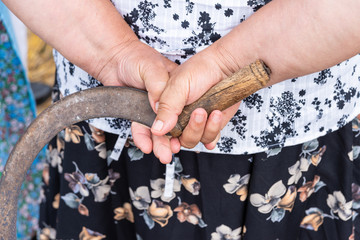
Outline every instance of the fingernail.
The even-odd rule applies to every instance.
[[[160,120],[156,120],[153,125],[152,128],[153,130],[157,131],[161,131],[163,127],[164,123]]]
[[[204,119],[204,116],[201,114],[195,114],[195,122],[200,123],[202,123]]]

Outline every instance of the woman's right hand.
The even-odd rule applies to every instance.
[[[33,32],[58,51],[68,60],[85,71],[105,85],[120,86],[129,86],[148,90],[153,107],[155,101],[161,92],[168,78],[168,72],[176,65],[151,48],[141,42],[110,1],[96,0],[89,1],[55,0],[30,0],[26,1],[14,0],[3,0],[6,6]]]
[[[176,68],[177,64],[169,60],[154,49],[136,39],[137,40],[130,40],[119,46],[111,52],[112,56],[97,75],[97,79],[105,86],[127,86],[145,90],[148,92],[150,104],[155,112],[155,105],[164,89],[169,78],[169,72]]]
[[[97,78],[100,81],[106,86],[127,86],[147,90],[150,104],[155,112],[157,111],[156,106],[169,78],[169,73],[177,67],[177,65],[163,56],[157,51],[138,40],[134,40],[119,47],[119,51],[113,51],[114,57],[107,63],[99,74]],[[168,137],[160,137],[151,135],[150,128],[134,122],[132,125],[132,136],[136,145],[145,153],[150,154],[153,150],[154,142],[156,146],[168,146],[170,143]],[[167,148],[163,148],[167,153],[167,155],[171,155],[171,151]],[[157,157],[162,158],[161,157],[156,150],[154,152]]]

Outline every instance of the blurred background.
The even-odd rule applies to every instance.
[[[2,173],[10,152],[19,138],[24,132],[26,128],[38,114],[51,104],[51,89],[54,83],[55,73],[55,67],[52,54],[52,48],[46,44],[38,37],[23,25],[5,6],[0,0],[0,177]],[[46,160],[44,149],[34,161],[23,184],[18,203],[17,226],[17,239],[40,239],[42,240],[51,239],[50,235],[42,232],[41,235],[38,231],[39,205],[44,194],[41,190],[41,184],[43,165]]]
[[[37,105],[37,112],[39,113],[47,107],[51,102],[51,88],[54,83],[55,70],[55,66],[52,53],[52,47],[48,45],[43,41],[36,35],[29,30],[27,30],[27,37],[26,42],[27,46],[27,69],[29,81],[31,82],[31,86]]]

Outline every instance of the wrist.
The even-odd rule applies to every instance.
[[[93,69],[89,71],[90,74],[104,85],[118,85],[118,74],[119,68],[124,65],[123,63],[125,58],[127,54],[127,50],[132,48],[132,46],[141,43],[136,37],[134,34],[135,38],[132,36],[122,38],[118,43],[113,44],[106,47],[101,51],[99,51],[100,56],[93,60],[94,61],[92,65]]]
[[[259,58],[258,51],[254,40],[253,42],[251,36],[247,35],[248,36],[244,37],[242,32],[237,30],[240,26],[234,29],[228,34],[223,37],[210,46],[214,57],[217,61],[219,67],[225,76],[229,76],[237,72],[242,68],[254,62]]]

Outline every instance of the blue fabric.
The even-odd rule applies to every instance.
[[[36,114],[36,104],[31,89],[29,80],[27,79],[26,72],[19,56],[19,48],[9,12],[9,11],[0,0],[0,176],[2,172],[11,150],[20,137],[34,118]],[[29,170],[21,190],[18,203],[17,226],[17,239],[30,239],[33,234],[38,230],[39,206],[41,197],[40,190],[42,171],[42,160],[44,157],[44,151],[42,151],[35,160]]]
[[[4,25],[7,30],[7,32],[10,37],[12,44],[12,46],[15,51],[17,56],[20,56],[20,53],[17,39],[14,31],[13,26],[11,19],[9,10],[4,4],[4,3],[0,0],[0,18]],[[28,81],[26,74],[25,76],[26,78],[26,83],[28,86],[30,98],[30,105],[32,110],[36,115],[36,104],[35,99],[31,90],[30,83],[29,79]]]

